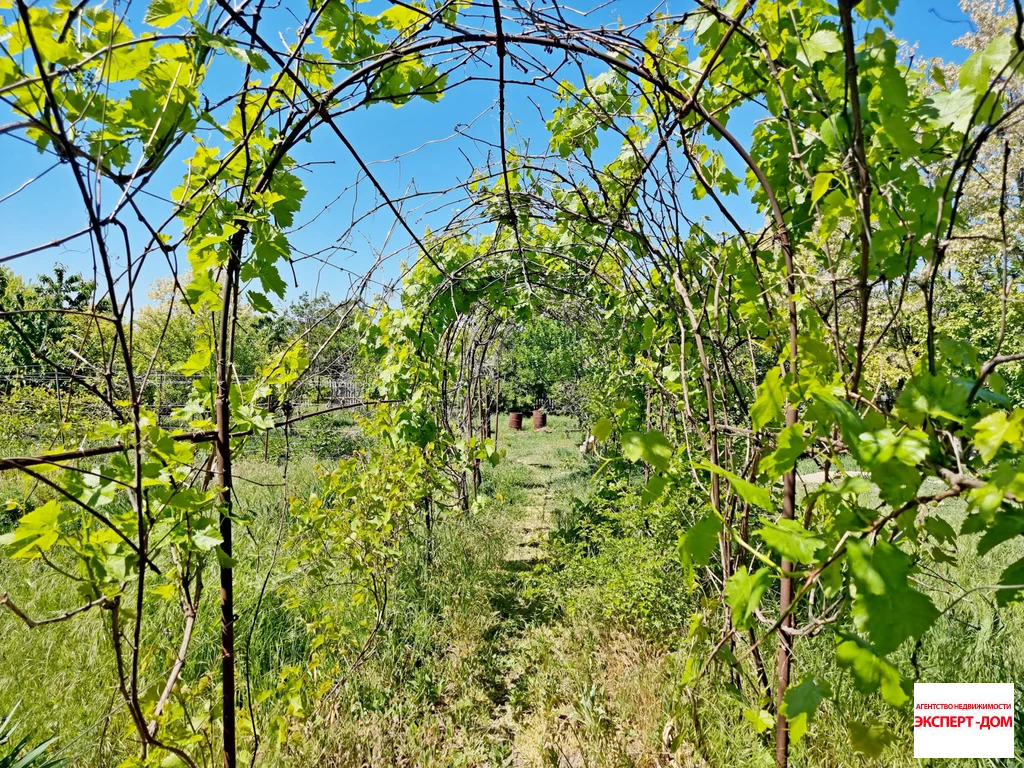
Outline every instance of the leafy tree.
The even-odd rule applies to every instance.
[[[59,264],[54,267],[52,275],[42,273],[35,282],[26,282],[7,267],[0,267],[0,308],[4,321],[0,327],[1,366],[6,370],[39,365],[45,357],[59,365],[76,365],[68,350],[72,349],[79,353],[100,346],[89,338],[93,325],[88,316],[90,312],[103,312],[106,306],[103,301],[93,310],[95,285],[80,274],[69,273],[67,267]],[[92,362],[98,357],[89,355]]]
[[[979,172],[968,179],[963,191],[963,226],[957,230],[947,249],[948,266],[937,278],[948,285],[937,317],[941,334],[970,354],[981,355],[983,362],[1012,350],[1012,340],[1024,332],[1024,229],[1024,159],[1015,149],[1024,138],[1024,130],[1013,120],[992,135],[980,146],[976,163]],[[970,18],[973,29],[953,42],[973,53],[966,66],[934,61],[935,71],[944,81],[968,84],[979,79],[978,62],[1014,38],[1018,20],[1007,3],[996,0],[965,0],[960,4]],[[1018,360],[1001,365],[991,382],[1019,406],[1024,404],[1024,365]],[[1015,72],[1002,73],[1004,96],[1011,106],[1024,100],[1024,78]],[[961,372],[967,374],[972,361]]]
[[[275,314],[262,316],[260,323],[269,343],[275,347],[285,345],[296,339],[301,339],[307,347],[318,352],[315,372],[319,374],[343,373],[350,372],[353,360],[356,341],[352,328],[351,316],[355,306],[354,302],[347,300],[340,303],[334,302],[328,293],[319,293],[314,296],[304,293]]]
[[[191,371],[187,364],[196,350],[198,339],[212,339],[214,332],[214,319],[211,314],[193,311],[176,293],[177,289],[171,278],[155,281],[149,293],[150,302],[138,311],[133,329],[134,351],[143,367],[152,362],[154,369],[162,372]],[[264,317],[248,308],[240,307],[236,321],[234,347],[236,374],[243,376],[257,375],[271,357],[270,345],[274,338],[267,330]]]
[[[501,368],[500,372],[504,401],[510,409],[531,410],[535,408],[545,408],[563,411],[573,407],[573,395],[579,391],[579,383],[586,374],[588,362],[585,352],[580,324],[571,320],[561,320],[540,316],[533,316],[520,327],[513,327],[506,331],[505,340],[497,363]]]

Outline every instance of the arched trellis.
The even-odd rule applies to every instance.
[[[219,280],[219,317],[211,366],[215,367],[214,430],[172,436],[174,442],[213,442],[224,551],[231,557],[232,438],[252,430],[232,430],[238,416],[232,405],[232,317],[237,313],[255,214],[277,179],[291,168],[288,153],[301,141],[324,128],[339,140],[420,251],[423,263],[441,278],[429,303],[439,302],[496,261],[505,268],[491,276],[502,288],[523,292],[527,302],[544,302],[546,292],[587,286],[588,280],[614,285],[641,304],[636,313],[657,312],[644,301],[656,274],[671,277],[657,284],[678,325],[680,358],[691,344],[699,362],[691,391],[689,375],[681,374],[682,391],[668,394],[682,402],[687,445],[701,445],[711,464],[753,481],[762,450],[755,436],[730,420],[736,408],[745,411],[756,381],[732,367],[720,330],[709,322],[720,295],[733,290],[728,274],[716,265],[706,243],[683,242],[682,223],[692,224],[678,201],[679,169],[666,160],[670,144],[678,140],[699,184],[737,231],[738,253],[747,258],[769,317],[781,307],[785,323],[786,375],[796,380],[801,322],[796,299],[802,278],[795,262],[791,220],[772,181],[737,136],[702,102],[701,94],[733,39],[753,40],[755,51],[764,48],[744,21],[755,3],[747,1],[730,17],[713,7],[702,8],[722,33],[684,89],[678,66],[653,54],[641,33],[656,24],[666,27],[685,22],[686,15],[646,21],[627,30],[589,29],[566,21],[558,8],[540,11],[520,3],[493,3],[475,29],[446,15],[450,2],[431,12],[402,5],[425,19],[411,35],[400,34],[328,87],[317,90],[299,72],[301,52],[330,3],[316,4],[304,23],[293,51],[280,52],[259,29],[261,5],[237,8],[218,0],[222,18],[216,34],[232,33],[277,65],[272,88],[292,95],[285,126],[259,165],[248,154],[267,105],[247,124],[244,92],[239,98],[243,113],[241,138],[175,208],[177,214],[216,190],[235,161],[244,166],[233,211],[223,218],[233,231],[224,243],[223,260],[209,274]],[[451,71],[492,50],[498,58],[499,163],[486,177],[495,186],[471,201],[471,210],[490,209],[487,221],[497,226],[494,244],[454,267],[443,260],[443,238],[421,238],[340,128],[339,118],[373,99],[374,84],[391,69],[426,56],[459,58]],[[642,170],[629,176],[620,200],[609,202],[605,185],[593,196],[556,167],[511,160],[505,137],[509,62],[517,63],[516,51],[556,51],[575,63],[596,62],[619,74],[658,117],[654,148],[646,153],[634,146]],[[38,73],[1,86],[0,95],[39,85],[50,108],[43,114],[26,116],[30,127],[44,133],[70,165],[89,216],[88,234],[96,247],[113,313],[94,320],[111,324],[127,378],[130,406],[125,410],[110,391],[91,390],[133,432],[116,445],[64,451],[56,456],[4,459],[5,468],[34,472],[31,467],[112,453],[127,453],[137,467],[143,463],[142,413],[131,350],[125,331],[131,315],[130,291],[118,297],[109,227],[129,236],[119,217],[122,211],[140,215],[151,235],[140,251],[171,257],[174,251],[160,236],[168,222],[153,226],[141,214],[134,198],[137,181],[147,178],[167,155],[163,150],[131,176],[119,175],[80,149],[64,123],[54,87],[83,63],[53,69],[30,39]],[[479,412],[483,366],[502,327],[484,301],[482,310],[460,311],[440,336],[439,355],[458,358],[453,378],[444,367],[439,416],[450,436],[485,437]],[[748,236],[703,174],[688,143],[705,129],[718,135],[755,178],[771,222],[757,238]],[[840,19],[853,106],[851,152],[861,214],[871,224],[871,183],[861,135],[851,3],[841,2]],[[221,567],[225,761],[234,766],[234,621],[232,568]],[[776,710],[780,709],[788,682],[794,601],[793,563],[783,558],[779,619],[747,651],[754,656],[763,638],[778,635]],[[956,206],[973,161],[986,138],[1016,115],[1016,107],[986,120],[979,105],[970,119],[983,125],[959,150],[937,206]],[[871,243],[863,240],[869,225],[859,232],[861,247],[855,301],[859,315],[856,349],[844,378],[856,402],[865,359]],[[741,513],[745,529],[750,506],[722,485],[719,473],[693,468],[694,482],[707,483],[712,506],[724,518]],[[574,237],[586,244],[584,259],[539,240],[531,230],[533,221],[552,221],[568,217]],[[138,647],[122,686],[142,742],[162,746],[138,705]],[[935,278],[957,217],[937,217],[931,244],[929,310],[934,302]],[[85,181],[89,167],[123,190],[124,199],[105,217]],[[571,205],[543,193],[554,186],[520,190],[511,180],[517,170],[556,180],[575,195]],[[140,540],[130,543],[144,564],[149,563],[143,485],[137,474],[132,492]],[[796,514],[796,473],[792,467],[782,477],[782,518],[792,521]],[[763,274],[759,260],[776,252],[783,258],[781,285],[773,285]],[[788,744],[785,717],[777,711],[777,758],[785,764]],[[541,255],[555,259],[572,274],[550,284],[550,267],[537,263]],[[723,575],[729,574],[737,560],[725,536],[721,540]],[[935,373],[934,325],[928,325],[928,364]],[[593,94],[586,85],[578,102],[598,115]],[[787,400],[785,427],[796,426],[797,405]],[[425,95],[442,86],[438,76],[417,89]],[[146,567],[138,568],[138,595],[144,594]],[[590,181],[600,182],[603,171],[590,161]],[[188,225],[180,243],[189,241],[201,221]],[[30,9],[19,0],[17,14],[28,22]],[[727,624],[721,642],[733,644],[735,634]],[[72,368],[68,374],[85,386],[88,380]],[[675,222],[656,221],[659,212],[677,217]],[[212,47],[200,45],[200,59],[212,55]],[[275,420],[277,427],[310,414]],[[453,221],[450,235],[460,234],[464,225]],[[848,355],[837,340],[839,361]],[[635,212],[645,200],[647,216]],[[597,228],[584,236],[583,224]],[[650,177],[659,188],[647,190]]]

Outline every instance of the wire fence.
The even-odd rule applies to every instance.
[[[40,389],[50,393],[56,401],[74,402],[73,407],[79,413],[105,413],[105,406],[88,389],[114,394],[114,399],[125,399],[128,391],[127,378],[122,374],[108,377],[96,374],[74,373],[35,366],[0,371],[0,394],[9,395],[29,387],[35,395]],[[347,372],[304,377],[288,396],[286,405],[268,398],[265,404],[277,410],[284,405],[288,411],[298,412],[337,405],[356,405],[364,399],[362,389],[355,377]],[[187,405],[196,383],[201,377],[166,371],[151,371],[147,374],[137,374],[136,381],[143,385],[142,400],[146,406],[156,411],[161,421],[171,419],[174,411]],[[38,397],[8,397],[0,403],[0,414],[29,414],[36,410],[44,412]],[[250,375],[240,375],[233,378],[240,386],[262,378]]]

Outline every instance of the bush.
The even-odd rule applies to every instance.
[[[551,540],[555,559],[554,571],[560,588],[566,592],[569,610],[587,613],[617,627],[630,627],[646,637],[660,641],[667,640],[686,625],[689,612],[688,590],[676,553],[677,532],[690,523],[690,499],[683,494],[670,495],[651,502],[644,502],[636,485],[627,475],[605,481],[589,495],[575,498],[569,509],[560,514]]]

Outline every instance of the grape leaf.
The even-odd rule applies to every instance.
[[[692,589],[694,581],[694,572],[696,567],[706,565],[718,542],[718,535],[722,528],[722,523],[717,516],[708,513],[689,528],[679,534],[677,549],[678,556],[685,573],[688,586]]]
[[[645,433],[634,431],[623,432],[622,436],[623,456],[628,460],[632,462],[643,460],[657,469],[663,471],[668,468],[673,452],[672,446],[660,431],[649,430]]]
[[[1015,409],[1012,416],[1008,417],[1005,411],[997,410],[976,422],[973,428],[975,432],[974,444],[985,462],[992,461],[1005,442],[1018,447],[1024,434],[1024,409]]]
[[[818,684],[813,677],[808,675],[797,685],[788,687],[784,696],[782,711],[789,721],[790,736],[794,743],[799,741],[806,732],[809,721],[813,717],[821,702],[827,695],[827,689]]]
[[[911,568],[911,558],[894,546],[882,540],[872,546],[868,541],[856,539],[847,544],[847,560],[855,589],[851,589],[854,597],[852,613],[856,627],[865,634],[879,653],[888,654],[910,637],[918,638],[931,627],[939,613],[929,597],[908,585],[908,578]]]
[[[0,546],[18,548],[9,555],[12,558],[23,558],[30,559],[37,556],[39,552],[49,550],[60,538],[60,525],[63,515],[62,507],[54,500],[50,500],[21,517],[15,530],[0,537]]]
[[[781,417],[783,411],[784,395],[782,384],[782,374],[779,366],[769,370],[760,384],[757,388],[757,396],[750,410],[751,425],[754,430],[759,430]]]
[[[888,728],[878,723],[866,724],[855,720],[850,726],[849,732],[851,741],[854,751],[864,754],[872,758],[878,758],[886,747],[895,740],[895,736]]]
[[[598,442],[604,442],[610,435],[613,430],[613,424],[611,420],[605,417],[598,420],[592,429],[592,434]]]
[[[799,521],[783,518],[775,522],[766,523],[757,533],[767,546],[791,562],[802,563],[810,563],[815,561],[815,553],[826,543],[823,539],[806,530]]]
[[[750,574],[746,566],[741,566],[729,579],[725,588],[726,603],[730,606],[733,624],[737,629],[744,629],[753,625],[754,612],[770,582],[770,570],[766,567]]]
[[[755,485],[722,468],[707,462],[701,462],[694,465],[697,469],[705,469],[728,479],[736,493],[745,501],[767,511],[774,511],[774,507],[769,489]]]
[[[152,0],[143,18],[145,23],[159,28],[167,28],[186,16],[190,10],[188,0]]]
[[[862,642],[856,639],[847,639],[839,644],[836,651],[837,663],[842,667],[849,669],[853,677],[856,689],[864,693],[870,693],[880,689],[882,699],[894,707],[901,707],[909,698],[902,684],[902,679],[896,668],[875,654]]]
[[[644,504],[649,504],[657,500],[663,495],[664,491],[668,484],[668,480],[664,476],[656,475],[652,475],[649,479],[641,495],[641,502]]]
[[[771,714],[766,710],[744,709],[742,715],[752,726],[755,733],[759,734],[767,731],[774,726],[775,721]]]
[[[894,508],[899,507],[914,498],[921,484],[921,477],[920,472],[900,461],[893,459],[874,467],[871,474],[871,478],[878,487],[881,499],[887,504]]]
[[[835,53],[842,50],[842,43],[838,33],[834,30],[826,29],[819,29],[802,42],[800,58],[804,59],[810,64],[825,60],[830,53]]]
[[[1004,606],[1024,600],[1024,558],[1021,558],[1006,568],[1001,575],[999,583],[1001,589],[995,594],[998,606]]]

